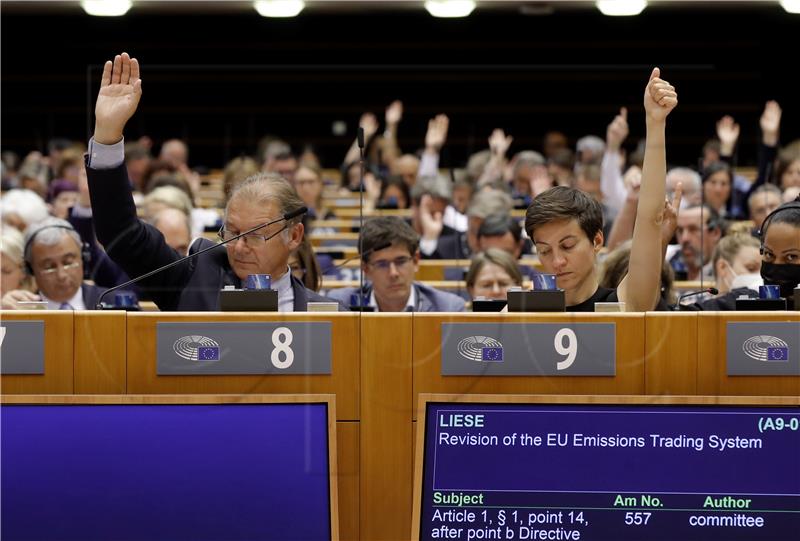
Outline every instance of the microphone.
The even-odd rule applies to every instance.
[[[687,293],[680,296],[672,309],[679,310],[681,305],[681,301],[686,298],[706,293],[710,293],[711,295],[715,295],[719,294],[719,290],[714,287],[709,287],[709,288]]]
[[[357,132],[357,144],[360,150],[361,148],[362,152],[365,146],[365,138],[364,131],[363,127],[359,126]]]
[[[152,271],[136,277],[128,281],[108,289],[99,298],[95,308],[99,310],[108,309],[113,309],[113,306],[103,304],[103,298],[108,294],[112,292],[126,287],[191,259],[209,251],[234,241],[258,230],[283,221],[289,221],[308,212],[308,208],[304,206],[285,214],[280,218],[267,222],[263,223],[221,242],[178,259],[166,265],[157,268]],[[265,239],[268,241],[286,229],[286,225]]]

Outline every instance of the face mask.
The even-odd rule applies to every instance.
[[[735,276],[730,285],[730,289],[746,288],[757,291],[759,286],[764,284],[763,278],[757,273],[748,273],[746,274],[740,274]]]
[[[788,264],[778,264],[762,262],[761,270],[761,274],[766,284],[780,285],[780,295],[785,298],[792,298],[795,289],[800,283],[800,265]]]

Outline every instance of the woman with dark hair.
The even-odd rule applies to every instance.
[[[385,209],[405,209],[409,208],[410,194],[408,186],[402,176],[394,175],[387,178],[381,182],[380,192],[376,208]]]

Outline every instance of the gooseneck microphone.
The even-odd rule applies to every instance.
[[[686,298],[707,293],[714,295],[719,295],[719,290],[714,287],[711,287],[700,290],[686,293],[680,296],[672,309],[679,310],[681,305],[681,301]]]
[[[363,208],[364,210],[365,170],[365,135],[363,127],[359,125],[357,132],[357,144],[359,148],[360,173],[359,196],[359,231],[363,230],[364,223]],[[359,273],[359,283],[358,292],[359,306],[363,306],[363,273]],[[359,252],[361,252],[361,236],[359,233]]]
[[[218,247],[235,241],[262,228],[281,222],[288,222],[308,212],[308,208],[304,206],[285,214],[280,218],[267,222],[263,223],[221,242],[187,255],[168,264],[157,268],[152,271],[136,277],[128,281],[108,289],[99,298],[95,308],[99,310],[108,309],[113,309],[113,306],[103,304],[103,298],[110,293],[134,284],[138,282],[191,259]],[[265,239],[269,240],[286,229],[286,225]]]

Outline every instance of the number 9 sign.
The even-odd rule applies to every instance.
[[[573,364],[577,354],[577,338],[574,331],[568,328],[562,328],[556,333],[554,341],[554,347],[557,353],[567,357],[562,361],[558,361],[556,365],[557,370],[566,370]]]

